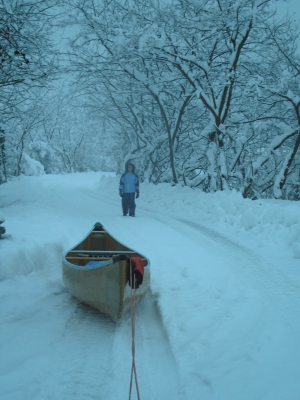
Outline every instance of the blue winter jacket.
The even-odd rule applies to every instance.
[[[137,175],[133,172],[126,172],[121,176],[119,190],[123,191],[125,193],[133,193],[139,191],[139,180]]]

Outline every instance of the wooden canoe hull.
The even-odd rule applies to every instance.
[[[136,302],[144,297],[150,284],[150,264],[148,259],[136,252],[123,245],[106,232],[102,225],[97,223],[84,240],[72,249],[67,252],[63,259],[62,265],[63,269],[63,279],[66,287],[78,300],[95,308],[108,315],[114,320],[119,320],[131,308],[131,289],[129,284],[130,258],[133,256],[142,258],[144,263],[144,276],[142,284],[135,291]],[[96,263],[94,265],[87,265],[87,261]]]

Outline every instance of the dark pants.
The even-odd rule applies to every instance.
[[[128,214],[128,210],[129,211],[129,215],[134,215],[135,213],[136,204],[135,203],[135,192],[133,193],[123,193],[122,202],[123,215],[124,214]]]

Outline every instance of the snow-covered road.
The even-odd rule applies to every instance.
[[[1,339],[0,398],[4,400],[34,400],[55,399],[60,400],[121,399],[128,398],[131,366],[131,322],[129,313],[118,324],[94,310],[79,303],[64,288],[61,276],[61,259],[63,252],[81,240],[96,221],[100,221],[108,231],[125,244],[147,256],[151,263],[151,289],[137,307],[136,326],[136,364],[141,400],[179,399],[194,400],[300,400],[300,320],[299,316],[300,302],[300,264],[297,258],[289,258],[286,267],[270,256],[270,248],[256,248],[254,236],[234,236],[229,223],[227,231],[197,215],[192,216],[188,211],[195,206],[188,195],[190,204],[180,204],[182,193],[172,201],[179,204],[176,214],[160,190],[157,194],[157,201],[153,200],[147,186],[139,199],[136,218],[122,217],[119,197],[108,183],[110,178],[117,188],[116,178],[99,177],[96,173],[61,176],[26,177],[2,187],[0,206],[5,215],[7,232],[0,244],[1,280],[0,284],[1,318]]]

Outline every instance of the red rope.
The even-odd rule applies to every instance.
[[[136,390],[138,398],[138,400],[140,400],[140,396],[139,392],[137,376],[136,370],[135,359],[135,319],[136,301],[135,290],[136,292],[135,286],[136,288],[136,279],[134,276],[134,282],[132,282],[132,263],[130,259],[130,275],[131,297],[131,314],[132,336],[132,363],[131,374],[129,392],[129,400],[131,399],[132,386],[133,380],[133,375],[135,379]]]

